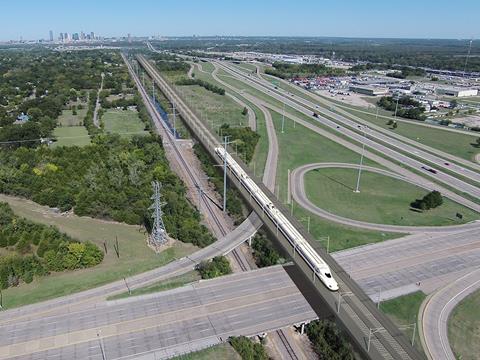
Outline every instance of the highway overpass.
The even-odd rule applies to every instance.
[[[246,166],[242,165],[244,171],[254,180],[264,193],[268,195],[275,205],[297,228],[308,241],[320,254],[330,266],[334,276],[340,284],[340,291],[336,293],[329,292],[319,281],[312,281],[315,277],[312,271],[304,260],[299,256],[293,256],[294,261],[304,275],[304,281],[309,281],[311,286],[315,288],[317,296],[308,300],[317,304],[312,304],[312,308],[326,307],[333,313],[355,341],[358,348],[366,356],[373,359],[418,359],[423,357],[411,347],[408,341],[396,326],[382,313],[378,311],[374,303],[331,257],[318,247],[318,243],[305,232],[297,220],[289,215],[289,211],[275,199],[274,195],[257,179],[251,173]],[[143,56],[139,55],[136,59],[166,96],[170,102],[175,103],[177,110],[195,135],[215,161],[219,162],[213,150],[221,141],[209,129],[207,124],[202,122],[192,109],[188,108],[181,97],[170,84],[161,77],[156,70]],[[293,255],[293,250],[289,243],[278,230],[277,225],[268,218],[263,216],[263,210],[249,196],[248,192],[237,182],[236,178],[229,174],[230,183],[237,187],[245,200],[262,219],[268,229],[286,251]],[[234,156],[235,160],[241,165],[241,160]]]

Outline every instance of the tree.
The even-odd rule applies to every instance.
[[[435,190],[427,194],[421,199],[417,199],[413,202],[411,204],[412,207],[423,211],[432,209],[442,205],[443,203],[443,198],[440,192],[439,192]]]
[[[455,109],[458,105],[458,101],[455,99],[454,99],[450,101],[450,108]]]
[[[398,125],[396,121],[393,123],[393,124],[392,128],[395,129],[399,126]]]
[[[232,272],[230,265],[226,257],[222,256],[218,256],[214,258],[210,262],[206,261],[200,263],[198,269],[203,279],[209,279],[228,274]]]
[[[248,110],[247,107],[244,107],[242,111],[242,115],[244,115],[244,116],[248,114]]]
[[[394,122],[391,118],[390,121],[389,119],[387,123],[386,123],[388,126],[393,125]]]

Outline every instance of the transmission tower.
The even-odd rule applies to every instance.
[[[152,232],[150,236],[150,244],[154,246],[161,246],[167,242],[167,235],[163,221],[162,216],[163,215],[162,206],[166,204],[161,202],[161,192],[160,194],[161,184],[157,181],[153,181],[152,185],[154,192],[151,198],[155,202],[148,208],[153,211],[152,217],[154,220],[153,225]]]

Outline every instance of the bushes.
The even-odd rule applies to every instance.
[[[8,204],[0,203],[0,247],[14,246],[16,251],[6,256],[0,256],[0,289],[18,285],[20,279],[27,283],[32,281],[34,277],[44,275],[50,271],[60,271],[91,267],[96,265],[103,261],[104,254],[95,244],[88,242],[80,243],[59,231],[54,227],[34,223],[28,220],[15,216]]]
[[[225,95],[225,89],[222,88],[202,80],[198,79],[193,79],[185,78],[177,81],[176,84],[181,86],[184,85],[197,85],[202,87],[210,91],[220,95]]]
[[[240,336],[238,337],[230,337],[229,341],[233,348],[236,350],[243,360],[268,360],[269,358],[262,344],[256,343],[252,341],[248,338],[244,336]]]
[[[199,213],[194,211],[185,196],[185,187],[178,177],[170,170],[160,139],[156,136],[135,136],[129,139],[123,138],[117,135],[102,135],[94,138],[92,144],[81,148],[75,147],[59,147],[55,148],[41,147],[36,150],[23,148],[0,151],[0,192],[29,198],[43,205],[59,208],[63,211],[73,209],[76,215],[110,219],[131,224],[143,224],[149,229],[151,218],[148,208],[151,203],[151,181],[156,180],[162,182],[162,197],[166,201],[164,221],[167,231],[173,238],[200,246],[211,244],[215,240],[205,226],[201,225]],[[40,243],[40,251],[46,251],[44,245]]]
[[[226,257],[222,256],[218,256],[214,258],[210,262],[206,261],[201,262],[198,267],[200,274],[203,279],[209,279],[224,275],[230,274],[232,271],[229,263]]]
[[[443,199],[441,193],[435,190],[431,192],[426,195],[421,199],[417,199],[413,202],[411,203],[411,207],[422,210],[429,210],[435,208],[443,204]]]
[[[390,111],[394,111],[397,109],[397,116],[424,121],[427,118],[424,114],[425,108],[417,101],[407,96],[401,97],[398,101],[399,106],[397,107],[397,101],[391,97],[387,97],[383,96],[377,103],[377,105],[385,109]]]
[[[271,243],[263,234],[261,235],[257,234],[252,242],[253,254],[255,258],[257,266],[261,268],[262,267],[271,266],[277,264],[280,259],[280,256]]]
[[[321,360],[354,360],[353,350],[350,344],[346,340],[337,327],[333,322],[326,320],[317,320],[307,324],[306,331],[307,335],[312,344],[313,349]]]
[[[255,132],[248,127],[230,128],[229,124],[224,124],[220,127],[222,136],[231,136],[231,140],[235,141],[231,146],[237,149],[238,153],[244,156],[247,163],[249,163],[253,157],[256,146],[261,136]]]
[[[278,62],[273,63],[273,68],[266,68],[264,73],[284,79],[291,78],[299,77],[300,76],[304,77],[321,76],[338,76],[342,75],[346,72],[341,69],[330,67],[324,65],[318,64],[290,64]]]

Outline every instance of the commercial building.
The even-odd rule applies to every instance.
[[[443,95],[457,97],[462,97],[475,96],[479,93],[477,89],[467,88],[455,88],[452,87],[448,88],[437,88],[435,92],[439,95]]]
[[[356,93],[363,94],[371,96],[375,96],[386,95],[390,92],[387,88],[374,87],[370,86],[359,86],[357,85],[353,86],[353,85],[349,87],[349,90]]]

